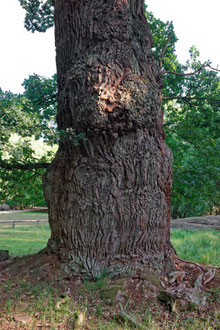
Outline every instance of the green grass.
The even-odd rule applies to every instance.
[[[38,279],[38,274],[32,274],[37,278],[8,279],[10,280],[0,282],[0,328],[24,328],[24,325],[18,320],[27,317],[30,319],[25,327],[27,329],[34,329],[39,327],[45,329],[73,329],[75,314],[86,311],[86,322],[88,326],[84,329],[113,329],[124,330],[131,329],[130,325],[126,323],[121,325],[117,323],[114,317],[115,313],[115,307],[107,306],[100,298],[99,292],[106,283],[105,278],[93,283],[85,280],[82,286],[76,285],[71,287],[74,291],[69,296],[62,298],[63,295],[71,285],[70,281],[62,280],[62,276],[59,278],[45,277],[44,281]],[[138,320],[148,329],[157,330],[161,329],[170,330],[185,329],[189,330],[198,329],[213,329],[217,328],[217,307],[203,315],[196,309],[190,312],[185,305],[178,307],[177,313],[168,313],[165,307],[160,305],[156,298],[150,301],[143,301],[144,306],[136,304],[135,310],[128,308],[128,313]],[[218,257],[220,254],[220,247],[218,243],[219,237],[219,232],[214,230],[206,231],[180,230],[173,230],[171,233],[172,242],[179,256],[185,259],[205,264],[220,265]],[[47,224],[38,226],[35,224],[30,225],[18,225],[14,228],[11,226],[0,226],[0,249],[8,249],[11,255],[23,255],[37,252],[46,246],[47,241],[50,235],[50,229]]]
[[[48,225],[42,225],[38,226],[34,223],[33,225],[19,226],[17,224],[15,228],[9,227],[4,227],[0,226],[0,249],[5,250],[9,250],[9,254],[12,256],[17,255],[22,255],[35,253],[42,249],[46,246],[47,241],[50,236],[50,229]]]
[[[203,230],[199,231],[191,230],[183,230],[177,229],[172,231],[171,232],[171,240],[173,245],[176,250],[177,254],[182,258],[191,261],[203,264],[210,264],[214,266],[220,266],[220,250],[219,237],[220,239],[219,231],[215,230]]]
[[[47,220],[48,218],[48,214],[45,212],[40,212],[29,211],[25,212],[21,212],[5,213],[1,213],[0,216],[0,221],[7,220]]]
[[[200,231],[176,229],[171,231],[171,241],[178,255],[182,258],[187,260],[204,264],[210,264],[214,266],[220,266],[220,256],[219,231],[213,230],[204,230]],[[6,226],[0,225],[0,249],[4,249],[9,250],[10,255],[23,255],[37,252],[46,246],[47,241],[50,236],[50,230],[47,224],[38,226],[35,223],[27,225],[20,224],[13,228],[8,225]],[[16,213],[0,214],[0,220],[3,220],[3,215],[6,220],[24,220],[47,219],[47,214],[39,212],[22,212]]]
[[[98,286],[94,291],[94,287],[85,284],[77,285],[68,281],[67,283],[61,279],[48,278],[43,281],[39,281],[37,273],[36,277],[12,278],[6,281],[0,282],[0,329],[72,329],[105,330],[110,329],[125,330],[134,329],[134,326],[127,321],[121,323],[116,321],[116,315],[121,308],[107,305],[100,297],[100,292]],[[169,313],[167,308],[163,305],[162,306],[156,298],[149,301],[144,301],[135,305],[131,301],[131,306],[126,306],[126,313],[143,325],[143,329],[160,330],[158,329],[171,330],[190,330],[217,329],[218,317],[217,309],[213,309],[206,313],[199,311],[198,307],[194,308],[193,313],[188,310],[187,305],[179,306],[176,313]],[[83,313],[86,324],[81,327],[75,327],[75,316]],[[70,285],[73,291],[68,295],[64,295],[67,289]],[[28,324],[22,324],[22,320],[28,319]]]

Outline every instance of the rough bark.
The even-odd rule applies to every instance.
[[[87,139],[78,145],[71,144],[71,138],[61,141],[57,155],[48,169],[44,179],[44,190],[49,209],[49,221],[52,233],[48,245],[49,249],[60,256],[65,263],[75,272],[84,272],[93,277],[99,276],[104,271],[115,273],[138,271],[147,267],[160,272],[172,268],[171,256],[173,252],[170,242],[170,196],[172,155],[164,142],[163,121],[160,92],[161,84],[161,73],[154,61],[151,49],[152,44],[151,35],[144,13],[144,2],[140,0],[55,0],[55,31],[57,58],[58,84],[58,108],[57,121],[60,130],[72,129],[76,133],[84,133]]]

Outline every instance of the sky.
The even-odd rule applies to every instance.
[[[23,24],[25,12],[21,7],[18,0],[0,0],[0,39],[1,43],[0,60],[0,86],[4,91],[9,90],[15,93],[23,93],[22,83],[25,78],[34,73],[49,77],[53,75],[56,71],[55,58],[54,31],[51,27],[46,33],[33,33],[26,31]],[[220,0],[186,0],[182,1],[178,0],[145,0],[149,10],[158,18],[165,21],[173,21],[176,34],[179,39],[176,48],[176,52],[181,63],[187,61],[189,48],[194,45],[200,50],[201,60],[206,60],[210,59],[215,67],[219,64],[220,68],[220,39],[219,35],[220,27]]]
[[[175,0],[145,0],[145,2],[148,6],[148,10],[153,12],[156,17],[164,21],[173,21],[174,25],[174,30],[179,40],[176,45],[176,52],[181,63],[185,62],[188,57],[190,46],[195,45],[200,52],[201,60],[205,61],[209,59],[213,62],[214,67],[220,66],[220,1],[218,0]]]

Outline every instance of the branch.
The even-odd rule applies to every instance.
[[[172,36],[173,31],[173,27],[172,27],[170,32],[166,43],[162,51],[161,55],[159,59],[159,66],[162,70],[162,60],[164,56],[170,41]]]
[[[220,72],[220,70],[219,70],[217,65],[217,68],[213,68],[210,64],[205,65],[214,71]]]
[[[206,155],[206,153],[201,150],[200,146],[194,143],[189,139],[185,136],[178,132],[177,131],[177,130],[170,128],[167,124],[167,129],[171,132],[172,132],[178,135],[180,138],[193,146],[194,146],[194,148],[198,150],[201,154]]]
[[[11,170],[17,169],[20,170],[28,170],[39,169],[43,168],[45,169],[51,164],[49,163],[34,163],[22,164],[18,163],[14,164],[10,164],[1,159],[0,160],[0,168]]]
[[[198,69],[191,73],[181,73],[173,71],[163,71],[162,74],[172,74],[180,76],[190,76],[194,75],[203,69],[203,68],[208,67],[214,71],[220,72],[220,70],[217,68],[210,67],[212,66],[209,64],[205,64],[203,65]]]
[[[205,100],[216,101],[220,102],[220,99],[209,97],[198,97],[194,96],[196,97],[179,96],[170,96],[166,97],[162,97],[162,100]]]
[[[201,66],[200,68],[191,73],[181,73],[173,71],[165,71],[161,73],[163,74],[172,74],[180,76],[190,76],[194,75],[203,69],[205,66]]]
[[[57,98],[57,94],[52,95],[48,96],[46,96],[42,94],[42,96],[35,100],[30,101],[34,104],[39,105],[40,105],[46,102],[49,102],[53,100],[54,99],[55,101],[53,101],[53,105],[54,104],[56,100]]]

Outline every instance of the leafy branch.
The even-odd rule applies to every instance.
[[[203,69],[207,67],[208,67],[214,71],[220,72],[220,70],[217,68],[213,68],[210,64],[204,63],[206,64],[201,65],[198,69],[193,72],[189,73],[183,73],[172,71],[164,71],[161,73],[166,74],[172,74],[180,76],[192,76],[196,74],[202,70]]]
[[[215,101],[220,102],[220,98],[207,97],[203,97],[191,96],[193,97],[185,96],[163,96],[162,99],[165,100],[184,100],[188,101],[193,100],[204,100]]]
[[[161,55],[159,59],[159,66],[161,70],[162,68],[162,61],[167,49],[171,39],[173,32],[173,26],[171,21],[170,28],[171,26],[171,30],[169,34],[165,45],[161,53]]]
[[[0,159],[0,168],[6,169],[8,170],[12,170],[16,169],[21,170],[31,170],[36,169],[34,170],[41,169],[45,169],[51,164],[49,163],[44,162],[40,163],[29,163],[25,164],[17,163],[9,163],[4,160]]]

